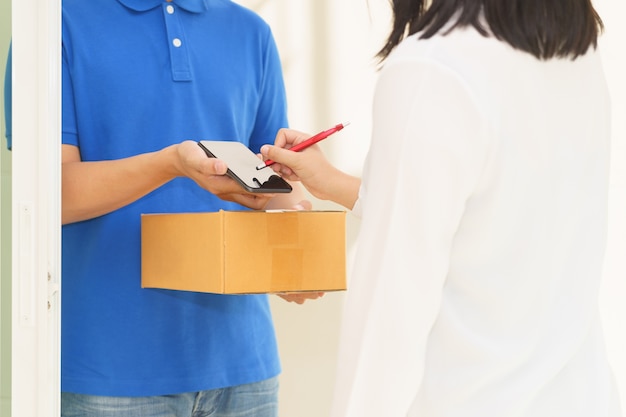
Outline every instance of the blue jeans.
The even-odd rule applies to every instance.
[[[264,381],[221,389],[171,395],[144,397],[107,397],[68,393],[61,393],[61,417],[216,417],[278,417],[278,376]]]

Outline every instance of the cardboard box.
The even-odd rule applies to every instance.
[[[211,213],[142,214],[142,288],[159,288],[229,294],[346,290],[346,247],[345,212],[339,211],[222,211]]]

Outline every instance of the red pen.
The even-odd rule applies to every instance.
[[[341,130],[349,124],[349,122],[339,124],[327,130],[321,132],[315,135],[304,141],[297,144],[290,148],[291,151],[298,152],[305,149],[318,142],[337,132]],[[255,168],[259,170],[275,163],[275,162],[271,160],[267,160]]]

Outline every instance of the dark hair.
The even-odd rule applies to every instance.
[[[589,0],[431,0],[390,0],[393,12],[393,26],[386,43],[376,56],[383,62],[391,51],[407,36],[421,31],[420,39],[427,39],[438,33],[442,28],[450,23],[445,35],[457,27],[471,26],[484,36],[490,36],[489,31],[498,39],[507,43],[517,49],[527,52],[540,59],[547,59],[555,57],[570,57],[574,59],[578,56],[585,54],[589,47],[597,45],[597,39],[603,28],[602,21]]]

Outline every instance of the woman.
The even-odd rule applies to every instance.
[[[620,416],[618,396],[606,358],[598,308],[598,295],[605,244],[609,161],[609,100],[596,43],[603,24],[588,0],[393,0],[394,22],[390,36],[378,56],[384,60],[374,97],[372,142],[361,180],[333,168],[316,146],[298,153],[285,150],[309,136],[292,130],[281,130],[274,145],[262,148],[263,156],[278,162],[273,168],[292,180],[300,180],[314,196],[342,204],[362,217],[356,265],[347,296],[333,416],[530,417]]]

